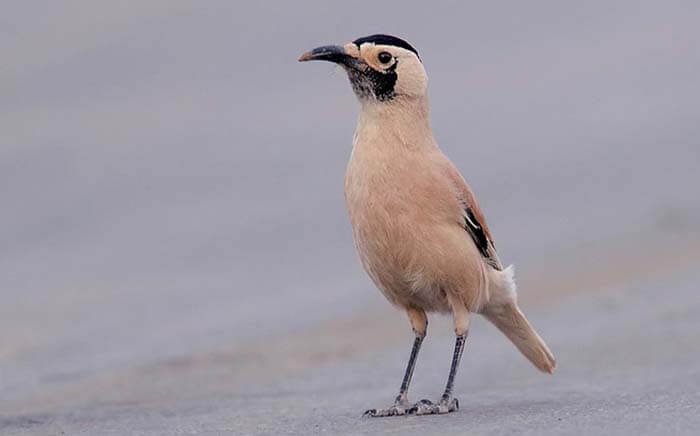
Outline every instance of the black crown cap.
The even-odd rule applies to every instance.
[[[406,41],[400,38],[394,36],[383,34],[376,34],[372,35],[359,38],[352,42],[359,47],[364,43],[373,43],[379,45],[388,45],[403,48],[412,52],[420,59],[420,57],[416,49],[412,46]]]

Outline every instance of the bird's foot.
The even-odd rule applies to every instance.
[[[434,403],[426,399],[421,400],[408,410],[408,413],[419,415],[442,414],[453,412],[459,409],[459,400],[456,398],[443,398],[438,403]]]
[[[370,409],[364,412],[363,417],[381,417],[396,416],[407,415],[411,407],[408,402],[405,398],[397,398],[395,402],[391,407],[378,409]]]

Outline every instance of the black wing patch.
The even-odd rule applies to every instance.
[[[487,263],[497,269],[500,269],[498,261],[493,258],[490,250],[489,249],[489,244],[493,245],[492,241],[490,241],[479,222],[476,218],[471,208],[467,207],[465,209],[465,228],[468,232],[474,241],[482,256],[486,259]]]

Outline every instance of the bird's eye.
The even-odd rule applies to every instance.
[[[386,64],[388,63],[392,60],[392,56],[390,53],[386,52],[382,52],[378,54],[378,59],[382,64]]]

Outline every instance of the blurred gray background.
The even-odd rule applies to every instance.
[[[411,4],[404,2],[161,2],[3,2],[0,26],[0,434],[40,434],[478,434],[698,434],[700,430],[700,194],[700,49],[700,3],[692,1],[462,2]],[[341,188],[358,108],[343,72],[327,64],[297,64],[298,54],[319,45],[344,42],[379,31],[404,37],[418,48],[429,75],[433,123],[437,140],[478,192],[504,262],[516,264],[523,309],[557,355],[560,370],[551,378],[538,374],[496,330],[479,318],[472,329],[455,390],[463,409],[449,416],[362,420],[363,409],[389,405],[398,387],[413,336],[404,315],[391,308],[366,278],[354,254]],[[450,319],[434,318],[415,375],[411,398],[436,397],[444,386],[453,341]]]

